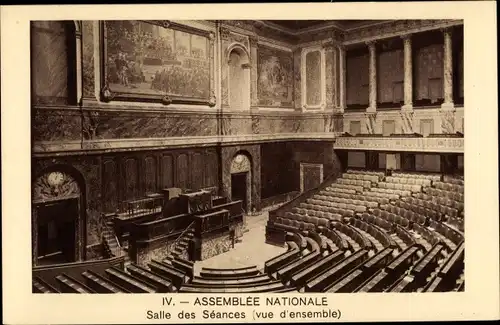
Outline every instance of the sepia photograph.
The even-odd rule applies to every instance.
[[[432,292],[465,291],[464,191],[464,33],[462,20],[221,20],[177,21],[161,20],[31,21],[32,142],[32,287],[34,293],[126,293],[385,292]]]

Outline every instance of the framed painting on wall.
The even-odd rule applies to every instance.
[[[160,102],[166,105],[173,104],[186,104],[215,106],[214,83],[214,36],[212,32],[168,21],[113,20],[101,22],[102,68],[101,100],[106,101],[118,100],[123,101]]]

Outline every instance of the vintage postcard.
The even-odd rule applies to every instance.
[[[5,322],[16,324],[125,323],[320,322],[499,319],[498,178],[497,143],[496,6],[494,2],[459,2],[402,3],[74,6],[2,7],[2,204]]]

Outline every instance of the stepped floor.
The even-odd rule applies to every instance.
[[[195,274],[198,274],[202,267],[217,268],[236,268],[256,265],[261,270],[264,266],[264,262],[269,259],[286,251],[286,247],[279,247],[265,243],[265,228],[268,218],[268,213],[264,212],[256,216],[246,216],[248,231],[243,234],[241,242],[235,244],[235,247],[229,251],[220,255],[215,256],[203,261],[197,261],[195,264]]]

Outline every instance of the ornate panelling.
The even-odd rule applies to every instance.
[[[33,102],[36,104],[70,104],[72,92],[70,88],[75,85],[74,80],[72,80],[69,72],[71,68],[77,68],[69,65],[75,63],[75,50],[76,46],[70,48],[70,44],[76,44],[74,21],[33,21],[31,24],[31,36],[32,84]]]
[[[182,153],[177,156],[176,161],[176,179],[175,183],[176,187],[185,188],[189,187],[188,186],[189,180],[189,171],[190,173],[189,166],[188,155],[184,153]]]
[[[97,23],[98,22],[86,20],[82,22],[82,77],[83,97],[95,99],[95,46],[96,37],[94,37],[94,28]]]
[[[165,154],[161,155],[161,184],[162,188],[166,188],[175,186],[174,185],[174,172],[173,159],[172,155],[168,154]]]
[[[258,52],[258,93],[259,105],[264,106],[273,106],[292,107],[293,99],[293,57],[292,53],[261,45],[259,45]]]
[[[428,30],[436,29],[448,26],[463,25],[463,20],[438,20],[426,19],[424,20],[393,20],[381,23],[374,26],[368,26],[354,29],[346,32],[344,40],[346,44],[361,43],[370,40],[382,38],[388,38],[408,33],[422,32]]]
[[[367,150],[396,151],[433,152],[439,152],[462,153],[464,149],[464,138],[398,138],[394,137],[388,138],[367,138],[359,137],[353,138],[341,137],[336,139],[335,149]]]
[[[157,157],[155,156],[147,156],[144,160],[144,189],[145,193],[153,193],[157,191]]]
[[[377,99],[378,103],[398,103],[403,100],[402,85],[404,77],[403,54],[403,50],[394,50],[392,51],[385,51],[377,53],[377,86],[378,90]]]
[[[137,158],[132,157],[130,158],[126,158],[124,162],[124,167],[122,175],[122,178],[124,186],[124,200],[130,200],[138,198],[140,192],[139,185],[139,169]]]
[[[102,187],[102,207],[103,211],[110,212],[115,211],[118,207],[118,186],[119,188],[118,179],[118,169],[114,158],[106,158],[103,160]]]
[[[356,56],[353,57],[347,56],[346,63],[346,67],[348,72],[346,78],[346,87],[347,93],[346,95],[347,105],[358,104],[368,105],[368,92],[369,76],[368,72],[369,58],[367,54],[366,55]]]

